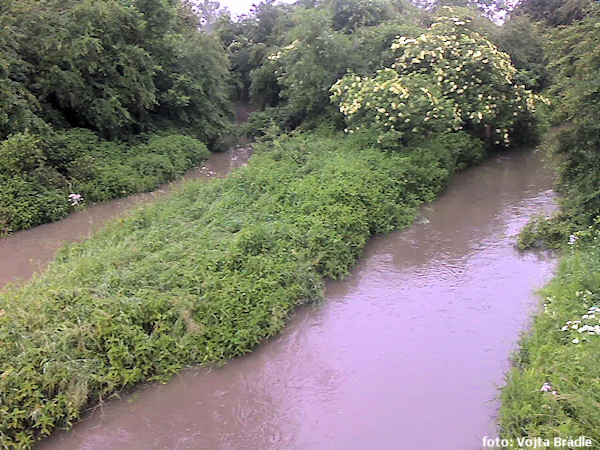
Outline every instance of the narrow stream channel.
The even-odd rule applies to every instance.
[[[77,241],[89,235],[104,225],[108,220],[124,214],[136,206],[140,205],[166,193],[174,186],[186,180],[202,178],[212,178],[227,175],[233,168],[245,164],[251,156],[251,147],[245,146],[231,149],[221,153],[212,153],[208,161],[202,166],[189,171],[179,180],[162,186],[154,192],[139,194],[88,206],[83,210],[72,214],[60,221],[43,225],[27,230],[17,232],[5,238],[0,238],[0,289],[8,282],[16,283],[26,281],[35,273],[43,270],[53,258],[58,248],[67,243]]]
[[[373,238],[352,274],[344,281],[326,283],[327,300],[321,306],[300,308],[282,334],[258,347],[254,352],[220,367],[189,369],[166,385],[148,385],[97,409],[70,431],[60,432],[37,447],[41,449],[382,449],[464,450],[481,448],[482,436],[495,436],[494,420],[498,405],[495,398],[521,331],[527,328],[536,303],[534,292],[551,274],[555,261],[549,253],[518,252],[514,247],[515,235],[533,213],[553,210],[552,175],[543,167],[538,153],[526,150],[496,157],[459,175],[449,189],[436,201],[422,209],[420,219],[412,228]]]

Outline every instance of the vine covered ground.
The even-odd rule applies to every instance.
[[[48,271],[21,288],[11,287],[0,292],[0,434],[3,445],[29,446],[37,438],[74,422],[84,408],[142,380],[164,379],[188,364],[218,361],[246,353],[264,339],[280,331],[293,307],[322,297],[321,277],[342,278],[358,257],[370,234],[410,225],[417,205],[432,200],[448,182],[456,167],[483,155],[482,143],[462,133],[441,135],[404,153],[385,153],[347,137],[300,136],[280,139],[259,147],[249,167],[209,184],[191,182],[171,196],[115,222],[90,239],[64,248]]]

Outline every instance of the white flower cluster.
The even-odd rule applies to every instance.
[[[536,97],[523,86],[515,84],[514,78],[517,71],[507,54],[498,50],[492,42],[466,27],[467,22],[456,17],[439,17],[428,31],[415,38],[397,36],[391,47],[399,55],[391,68],[378,71],[374,78],[349,76],[338,81],[332,88],[332,100],[338,102],[340,110],[349,120],[362,109],[376,108],[374,119],[381,122],[392,131],[400,120],[405,123],[418,121],[427,122],[439,115],[441,100],[450,101],[451,114],[447,126],[449,130],[460,130],[467,124],[492,126],[491,133],[495,143],[509,145],[511,141],[510,131],[522,113],[534,112]],[[420,105],[417,112],[406,107],[406,98],[426,94],[425,101],[431,104],[427,112]],[[410,88],[413,75],[427,78],[419,94]],[[427,91],[434,88],[437,95]],[[415,118],[415,113],[423,116]]]
[[[581,340],[576,337],[571,342],[578,345],[582,341],[587,341],[587,337],[597,335],[595,336],[600,336],[600,312],[600,307],[596,306],[592,306],[588,309],[587,313],[581,316],[581,320],[567,321],[561,329],[563,331],[568,331],[575,330],[582,335]],[[576,295],[585,298],[591,294],[590,290],[583,292],[577,292]]]

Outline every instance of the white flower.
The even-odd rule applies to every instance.
[[[572,340],[572,343],[577,344],[580,342],[579,339],[576,338]]]
[[[72,206],[75,206],[83,202],[83,196],[80,194],[69,194],[68,198],[71,203]]]

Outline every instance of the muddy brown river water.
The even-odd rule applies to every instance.
[[[551,274],[555,261],[549,253],[519,252],[514,247],[515,236],[532,214],[553,210],[552,175],[541,164],[540,155],[529,150],[496,156],[480,166],[461,173],[439,199],[423,208],[414,227],[371,239],[354,271],[343,281],[327,282],[325,303],[298,310],[283,333],[259,346],[254,352],[220,367],[203,367],[186,370],[167,384],[144,386],[93,411],[71,431],[61,431],[37,446],[41,449],[385,449],[464,450],[481,448],[482,436],[495,436],[496,396],[521,331],[527,328],[537,301],[533,293]],[[90,209],[60,222],[20,233],[0,242],[3,279],[26,276],[26,269],[13,270],[16,261],[45,261],[46,238],[52,243],[90,232],[105,216],[112,216],[129,207],[128,199],[98,206],[98,216]],[[4,262],[8,250],[12,256]]]

